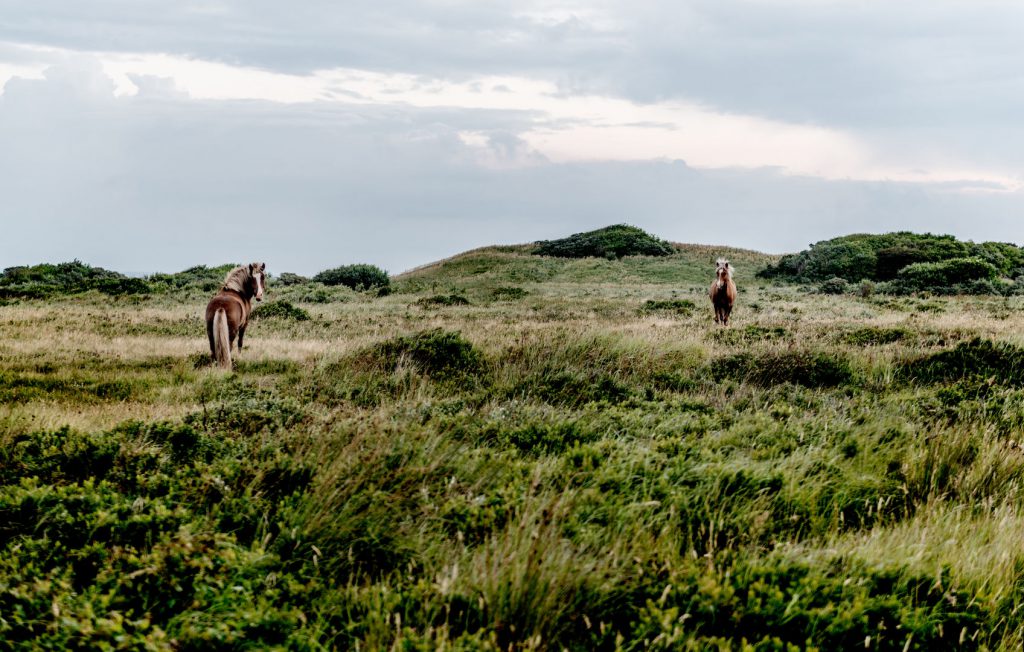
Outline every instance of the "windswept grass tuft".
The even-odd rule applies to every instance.
[[[791,383],[812,388],[834,387],[851,383],[854,378],[854,373],[849,361],[838,355],[807,351],[779,351],[760,354],[754,354],[745,352],[717,359],[710,363],[710,375],[717,380],[730,379],[767,387],[781,383]]]
[[[902,370],[908,377],[923,382],[944,382],[969,378],[993,378],[994,382],[1018,385],[1024,384],[1024,348],[1003,342],[997,342],[977,337],[969,341],[962,342],[952,349],[932,354],[903,363]]]

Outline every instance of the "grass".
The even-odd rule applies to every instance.
[[[822,295],[753,279],[770,257],[685,246],[679,253],[659,259],[552,260],[515,248],[480,250],[398,278],[388,297],[334,289],[316,295],[304,284],[272,286],[266,305],[279,307],[252,323],[233,373],[210,367],[201,315],[206,296],[184,287],[132,302],[94,292],[50,301],[19,299],[0,307],[0,641],[21,648],[290,649],[638,650],[643,649],[1019,649],[1024,639],[1022,530],[1024,394],[1017,369],[1024,340],[1024,299],[1017,297],[867,297]],[[711,260],[722,254],[738,265],[740,294],[731,329],[715,327],[706,294]],[[465,297],[457,306],[431,299]]]

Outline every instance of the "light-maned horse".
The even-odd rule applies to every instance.
[[[736,286],[732,278],[733,269],[727,259],[717,259],[716,279],[710,287],[710,296],[715,312],[715,322],[727,326],[728,322],[736,297]]]
[[[224,284],[219,293],[210,300],[205,312],[208,337],[212,356],[221,368],[230,369],[232,365],[230,350],[237,334],[239,352],[242,348],[244,335],[251,309],[252,298],[262,302],[265,280],[265,263],[255,262],[248,265],[236,267],[227,274]]]

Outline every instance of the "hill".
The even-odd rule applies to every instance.
[[[752,282],[757,272],[778,261],[780,257],[749,250],[720,246],[671,243],[675,253],[664,256],[629,256],[615,260],[600,258],[569,258],[534,255],[535,245],[490,246],[472,250],[397,275],[394,279],[400,287],[413,288],[434,285],[457,285],[469,287],[480,287],[516,284],[619,284],[698,285],[711,282],[714,277],[714,262],[717,257],[726,257],[734,264],[737,282]]]

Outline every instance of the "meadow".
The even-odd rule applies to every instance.
[[[5,299],[0,304],[0,649],[595,650],[1010,650],[1024,642],[1024,296],[824,294],[808,286],[754,277],[777,258],[747,251],[685,245],[673,256],[578,260],[532,256],[522,247],[485,247],[394,278],[391,293],[361,292],[313,283],[273,284],[231,373],[210,365],[202,314],[211,292],[195,284],[146,295],[113,296],[94,291],[47,299]],[[739,296],[730,328],[715,327],[707,292],[719,254],[736,266]]]

